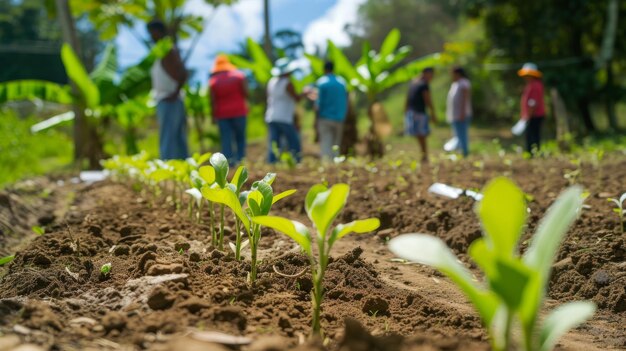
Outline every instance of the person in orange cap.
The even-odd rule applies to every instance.
[[[545,116],[544,92],[544,88],[542,80],[542,74],[534,63],[525,63],[522,68],[518,71],[518,75],[524,79],[526,83],[521,99],[521,119],[528,122],[525,129],[527,151],[532,154],[539,150],[541,145],[541,129]]]
[[[239,163],[245,157],[246,141],[246,124],[248,109],[246,102],[247,96],[247,84],[245,75],[241,72],[231,63],[226,55],[218,55],[214,63],[209,82],[212,111],[213,118],[218,124],[220,135],[222,152],[232,165]]]

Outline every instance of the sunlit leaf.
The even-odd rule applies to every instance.
[[[597,307],[592,302],[582,301],[565,303],[552,311],[544,321],[540,337],[540,351],[549,351],[553,349],[558,341],[566,332],[588,320],[594,313]]]
[[[253,222],[258,224],[278,231],[288,236],[301,246],[306,253],[310,256],[312,254],[311,249],[310,234],[305,225],[299,222],[286,219],[281,217],[269,216],[261,216],[252,218]]]

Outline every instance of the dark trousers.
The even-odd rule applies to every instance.
[[[270,122],[268,125],[268,163],[276,163],[280,156],[274,153],[274,147],[281,149],[281,139],[286,139],[288,148],[292,155],[297,160],[295,161],[300,162],[301,144],[298,132],[293,124],[278,122]]]
[[[530,118],[526,130],[526,141],[527,151],[532,154],[540,149],[541,143],[541,131],[544,118],[543,116],[539,117],[534,117]]]
[[[231,165],[239,164],[245,156],[246,142],[246,116],[231,118],[223,118],[217,120],[220,133],[222,152]]]

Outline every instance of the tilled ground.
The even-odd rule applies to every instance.
[[[587,205],[560,249],[550,287],[548,309],[568,300],[591,299],[600,307],[593,320],[567,335],[558,347],[569,350],[626,349],[626,239],[607,199],[625,190],[626,161],[616,156],[595,167],[585,164],[573,180],[574,168],[569,162],[552,160],[520,160],[511,166],[499,161],[486,162],[484,168],[468,162],[440,162],[416,169],[394,163],[320,168],[307,166],[294,170],[279,170],[275,191],[297,188],[299,193],[278,203],[274,213],[307,222],[303,207],[304,196],[311,185],[321,181],[351,183],[350,202],[339,219],[344,222],[372,216],[380,218],[382,225],[376,233],[349,237],[336,245],[325,283],[326,296],[323,307],[324,341],[306,342],[310,321],[310,275],[292,276],[306,268],[308,263],[289,239],[267,230],[262,235],[260,278],[254,288],[245,283],[249,261],[236,262],[231,254],[210,248],[209,228],[190,219],[185,209],[177,212],[171,203],[130,186],[109,181],[88,185],[44,183],[59,207],[71,199],[64,211],[50,208],[51,200],[36,202],[38,192],[15,190],[4,193],[8,205],[2,204],[0,209],[15,233],[23,232],[37,221],[46,223],[46,233],[18,246],[8,239],[9,229],[2,231],[3,253],[19,246],[16,258],[1,274],[0,285],[0,351],[27,342],[49,350],[125,349],[175,350],[218,349],[225,347],[207,343],[206,338],[216,341],[208,332],[215,331],[252,338],[252,345],[241,347],[248,350],[298,349],[365,350],[488,350],[486,335],[475,312],[455,286],[435,270],[421,266],[395,262],[385,246],[386,240],[402,233],[421,232],[440,236],[479,277],[479,272],[464,255],[470,243],[480,235],[480,227],[473,210],[474,202],[470,199],[449,200],[428,195],[426,190],[433,180],[468,188],[479,188],[496,175],[509,174],[532,199],[525,240],[530,237],[543,213],[570,181],[582,183],[589,194]],[[103,279],[99,268],[110,261],[112,268],[110,276]],[[251,179],[261,178],[266,166],[255,166]],[[234,237],[230,215],[227,236]],[[227,342],[249,342],[236,338]]]

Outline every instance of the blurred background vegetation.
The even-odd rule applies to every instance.
[[[360,7],[356,24],[345,28],[352,40],[349,46],[340,49],[353,65],[362,57],[365,43],[378,50],[392,29],[399,28],[401,35],[399,46],[410,45],[413,49],[398,66],[433,53],[443,53],[448,59],[437,67],[437,74],[431,88],[440,119],[445,115],[445,98],[451,82],[449,70],[452,65],[463,65],[469,73],[473,88],[474,119],[472,135],[478,142],[473,144],[474,150],[488,149],[494,138],[502,137],[518,116],[520,96],[524,83],[515,73],[527,60],[537,63],[544,74],[547,103],[551,106],[549,90],[556,90],[565,103],[572,139],[583,146],[585,141],[609,140],[621,142],[626,128],[626,0],[367,0]],[[0,0],[0,83],[24,79],[39,80],[67,84],[68,80],[59,52],[64,39],[54,1],[28,0]],[[69,109],[33,98],[28,102],[8,102],[0,86],[0,185],[27,175],[43,173],[69,163],[73,156],[71,129],[68,125],[34,135],[29,132],[30,125]],[[103,1],[90,2],[70,0],[79,46],[78,55],[86,71],[93,74],[108,42],[116,36],[119,26],[130,26],[137,21],[144,21],[157,14],[167,19],[176,37],[192,38],[202,31],[203,19],[179,12],[186,1],[173,1],[170,7],[165,2],[142,0],[107,2],[107,6],[120,6],[117,11],[103,12]],[[156,124],[153,110],[144,104],[141,111],[127,103],[123,108],[107,109],[108,116],[98,122],[105,154],[123,154],[133,151],[128,146],[129,133],[136,139],[136,147],[157,155]],[[188,89],[187,99],[192,147],[196,151],[214,149],[219,143],[217,129],[210,121],[206,90],[194,83]],[[384,106],[394,130],[390,142],[412,142],[401,137],[406,83],[382,91],[377,98]],[[284,56],[299,58],[305,53],[301,34],[290,29],[277,29],[270,37],[274,49],[264,46],[268,59]],[[252,142],[265,138],[263,85],[255,80],[254,72],[249,71],[252,90],[249,137]],[[356,121],[360,135],[364,135],[369,128],[367,95],[355,95]],[[304,104],[301,110],[306,141],[312,139],[312,116],[310,105]],[[438,145],[448,134],[448,130],[440,120],[432,143]],[[250,42],[242,42],[236,56],[252,60]],[[227,6],[235,1],[205,0],[213,6]],[[554,118],[548,118],[548,135],[554,135],[555,125]],[[325,49],[319,48],[314,54],[321,58],[326,56]],[[268,38],[260,36],[254,39],[267,44]]]

